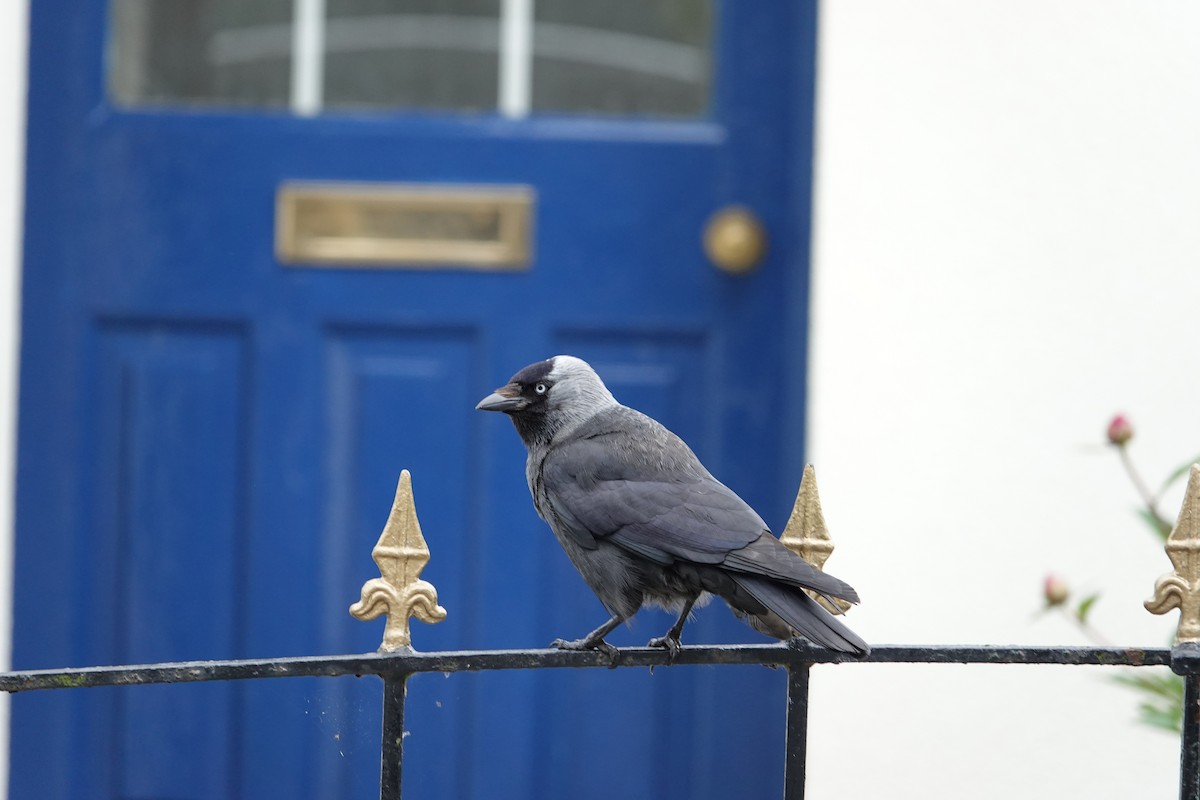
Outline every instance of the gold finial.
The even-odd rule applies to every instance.
[[[446,610],[438,604],[436,588],[418,577],[431,556],[422,535],[414,504],[410,472],[402,470],[391,512],[371,555],[383,577],[367,581],[362,587],[361,600],[350,607],[350,614],[361,620],[368,621],[386,613],[387,619],[380,651],[387,652],[412,649],[409,619],[412,615],[429,624],[440,622],[446,617]]]
[[[1163,614],[1174,608],[1180,608],[1180,618],[1176,635],[1176,643],[1200,642],[1200,464],[1192,464],[1184,499],[1177,521],[1165,543],[1165,550],[1175,568],[1174,572],[1162,575],[1156,582],[1154,595],[1143,604],[1150,613]]]
[[[816,485],[814,466],[810,464],[804,467],[800,486],[791,515],[779,539],[788,549],[821,570],[832,553],[834,546],[826,525]],[[806,589],[808,594],[833,613],[842,614],[852,606],[849,602],[836,598],[832,604],[826,598]]]

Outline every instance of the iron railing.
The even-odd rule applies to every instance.
[[[383,679],[380,800],[401,799],[406,681],[414,674],[557,668],[613,668],[608,654],[538,649],[443,652],[403,652],[337,656],[211,661],[0,673],[0,692],[297,677],[377,676]],[[1087,665],[1102,667],[1145,667],[1166,665],[1185,677],[1186,687],[1181,743],[1180,800],[1200,800],[1200,645],[1186,644],[1168,648],[875,645],[869,656],[861,660],[799,642],[785,644],[684,647],[673,663],[677,665],[759,665],[787,669],[784,800],[800,800],[804,797],[807,754],[807,716],[810,668],[815,665],[848,662],[844,668],[860,663]],[[616,668],[667,666],[668,655],[662,649],[632,648],[619,650]]]
[[[420,653],[410,647],[409,616],[436,623],[446,617],[433,586],[418,578],[430,555],[416,518],[409,474],[402,473],[390,517],[372,554],[382,574],[364,584],[360,602],[351,607],[351,613],[364,620],[387,614],[383,645],[378,653],[340,656],[210,661],[0,673],[0,692],[297,677],[378,676],[383,680],[380,799],[397,800],[401,797],[406,687],[408,678],[416,674],[559,668],[619,668],[679,665],[763,665],[787,670],[784,800],[801,800],[805,790],[810,670],[814,665],[868,663],[1080,665],[1100,667],[1169,667],[1184,678],[1179,786],[1181,800],[1200,800],[1200,557],[1200,465],[1192,466],[1182,511],[1164,547],[1176,569],[1160,578],[1146,608],[1158,614],[1177,607],[1182,611],[1174,648],[877,645],[861,660],[798,641],[780,644],[684,647],[674,659],[660,648],[622,648],[615,659],[604,653],[534,649]],[[780,540],[820,567],[832,550],[810,466],[806,470],[793,514]]]

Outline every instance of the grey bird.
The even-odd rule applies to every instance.
[[[858,595],[850,585],[816,569],[778,542],[760,516],[736,494],[712,476],[682,439],[648,416],[618,403],[594,370],[578,357],[562,355],[529,365],[477,404],[476,409],[507,413],[528,450],[526,476],[537,512],[548,524],[571,561],[612,617],[582,639],[551,643],[561,650],[601,650],[616,658],[616,650],[603,638],[647,603],[678,613],[678,619],[663,636],[652,639],[648,646],[665,648],[671,661],[681,652],[681,632],[694,606],[704,604],[713,594],[722,598],[741,619],[760,632],[779,639],[801,637],[830,649],[862,657],[870,647],[802,590],[857,603]]]

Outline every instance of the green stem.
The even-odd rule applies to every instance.
[[[1100,646],[1109,647],[1113,646],[1112,642],[1095,628],[1085,621],[1080,619],[1078,615],[1065,605],[1059,606],[1059,608],[1080,630],[1092,643]]]
[[[1136,490],[1141,497],[1148,511],[1161,534],[1165,536],[1170,532],[1172,525],[1162,517],[1157,507],[1157,498],[1151,493],[1132,462],[1125,444],[1121,444],[1117,447],[1123,466]]]

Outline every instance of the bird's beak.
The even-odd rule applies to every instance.
[[[520,388],[514,384],[508,384],[482,399],[476,406],[476,410],[507,412],[515,411],[525,407],[526,401],[520,395]]]

